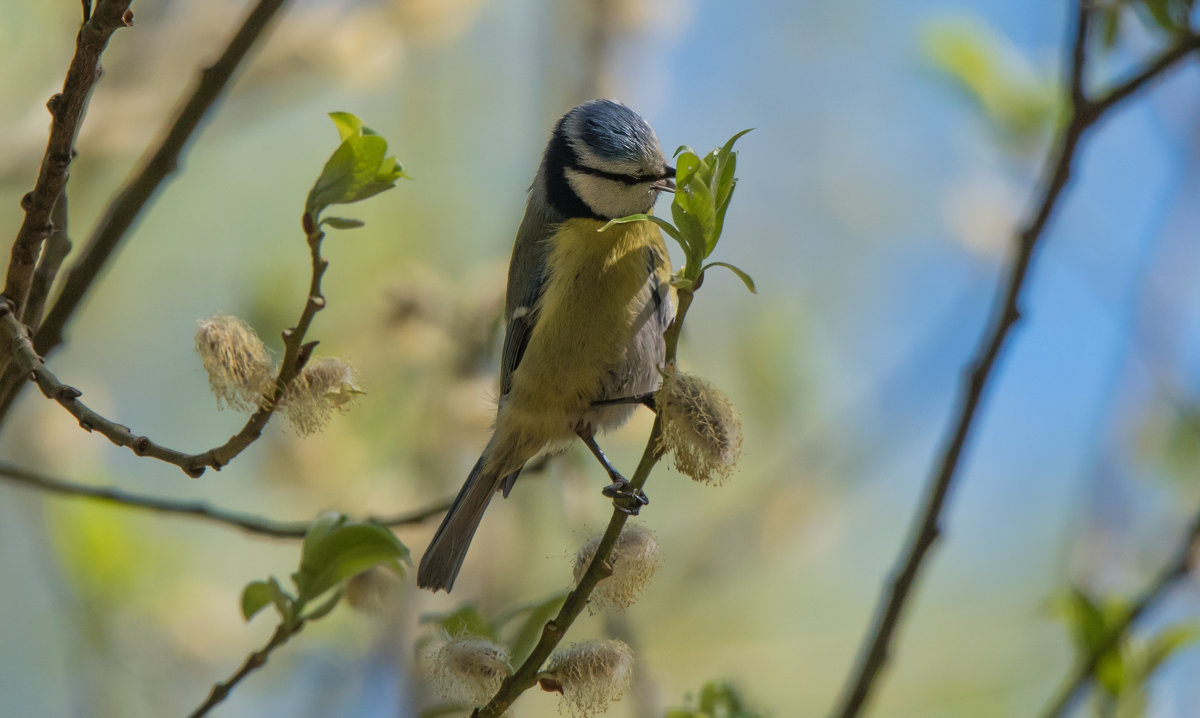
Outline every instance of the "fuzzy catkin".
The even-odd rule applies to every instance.
[[[673,367],[668,370],[656,395],[656,402],[662,421],[662,432],[659,449],[673,453],[675,469],[701,483],[719,484],[727,479],[740,456],[742,441],[741,423],[732,404],[725,395],[708,382],[693,375],[675,371]]]
[[[551,656],[545,676],[550,678],[561,688],[565,708],[575,718],[589,718],[604,712],[627,692],[632,682],[633,653],[631,648],[621,640],[607,639],[581,642],[573,644]]]
[[[236,410],[249,411],[257,407],[272,378],[272,365],[265,346],[253,329],[239,318],[230,315],[218,314],[199,322],[195,338],[195,347],[209,378],[210,387],[217,400],[219,406],[223,405]]]
[[[618,538],[610,555],[609,561],[612,567],[612,574],[600,580],[591,597],[588,607],[600,610],[622,611],[634,603],[659,567],[659,546],[652,531],[640,524],[627,523]],[[580,581],[595,555],[604,534],[598,534],[585,543],[576,554],[573,573],[576,584]]]
[[[476,636],[462,636],[449,639],[426,654],[426,672],[439,695],[446,700],[476,706],[485,704],[498,690],[504,679],[511,674],[510,655],[508,648],[487,639]]]
[[[353,370],[344,360],[333,357],[318,357],[309,361],[299,375],[289,384],[280,401],[289,421],[299,434],[308,435],[319,431],[326,426],[334,411],[345,412],[348,403],[362,393],[356,382]]]

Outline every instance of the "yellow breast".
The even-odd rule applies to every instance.
[[[648,281],[652,272],[658,277],[656,283],[665,281],[669,271],[667,250],[658,227],[648,221],[614,226],[603,232],[596,231],[604,224],[596,220],[574,219],[564,222],[550,240],[552,247],[547,263],[548,279],[539,308],[539,316],[518,369],[514,372],[512,388],[502,411],[539,415],[550,430],[569,435],[573,418],[582,415],[599,396],[600,384],[606,373],[620,362],[634,335],[636,319],[650,299]]]

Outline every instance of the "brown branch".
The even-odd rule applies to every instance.
[[[64,191],[55,205],[51,215],[52,230],[47,239],[33,276],[28,298],[22,320],[29,327],[36,328],[40,322],[48,296],[62,264],[72,247],[68,234],[68,194]]]
[[[266,664],[271,652],[285,644],[292,637],[301,631],[305,625],[305,621],[301,619],[293,623],[284,620],[279,624],[266,645],[261,649],[250,654],[236,672],[226,681],[215,684],[203,704],[190,714],[188,718],[198,718],[205,715],[226,698],[233,688],[251,673]]]
[[[320,246],[325,234],[315,228],[311,218],[305,215],[304,225],[310,250],[312,268],[309,293],[300,317],[295,326],[283,332],[285,351],[275,380],[269,393],[263,397],[258,408],[249,418],[241,430],[220,446],[198,454],[188,454],[161,445],[99,414],[79,400],[82,392],[61,382],[46,366],[33,347],[25,327],[16,317],[10,304],[0,305],[0,328],[9,340],[14,362],[22,375],[37,383],[43,394],[61,405],[79,421],[81,427],[88,431],[97,431],[117,445],[127,447],[140,456],[147,456],[178,466],[193,478],[198,478],[209,467],[219,470],[257,439],[278,405],[287,387],[301,371],[316,342],[305,343],[304,338],[316,313],[326,305],[321,290],[321,280],[329,263],[321,257]]]
[[[1020,315],[1020,301],[1037,244],[1069,180],[1072,164],[1084,132],[1108,111],[1197,48],[1197,37],[1186,37],[1128,81],[1093,102],[1088,99],[1084,83],[1088,12],[1088,0],[1079,0],[1070,48],[1067,80],[1069,99],[1068,120],[1058,133],[1044,169],[1039,198],[1016,236],[1015,254],[1009,266],[1007,280],[994,308],[990,326],[970,363],[971,370],[960,390],[958,408],[936,467],[927,485],[923,509],[915,518],[913,531],[888,587],[881,596],[876,616],[834,715],[849,718],[862,713],[888,657],[902,614],[927,553],[941,534],[940,524],[944,505],[960,465],[960,460],[997,360]]]
[[[160,513],[185,515],[236,528],[251,534],[284,539],[302,539],[311,524],[306,521],[279,521],[218,509],[200,502],[178,501],[129,493],[115,488],[83,485],[21,468],[0,460],[0,479],[16,485],[60,495],[86,498],[120,506],[147,510]],[[444,501],[425,508],[390,516],[370,516],[364,520],[393,528],[419,524],[448,510],[450,502]]]
[[[1162,569],[1154,581],[1147,586],[1124,615],[1110,626],[1107,632],[1078,664],[1060,687],[1042,714],[1043,718],[1060,718],[1066,714],[1087,682],[1092,678],[1101,660],[1115,648],[1133,624],[1164,597],[1170,589],[1189,573],[1193,554],[1200,542],[1200,511],[1193,517],[1190,527],[1171,562]]]
[[[131,227],[164,182],[175,170],[192,137],[222,95],[233,74],[258,39],[265,31],[274,15],[288,0],[259,0],[215,63],[201,71],[195,88],[176,116],[159,145],[111,203],[66,277],[64,285],[35,337],[34,344],[39,354],[46,355],[61,343],[65,326]]]
[[[69,66],[61,92],[52,96],[47,104],[52,116],[49,138],[34,188],[20,200],[25,216],[13,245],[3,294],[15,305],[18,315],[23,313],[42,245],[51,232],[51,214],[67,183],[69,166],[75,155],[74,143],[92,89],[102,73],[99,59],[116,29],[132,25],[133,13],[129,10],[130,0],[100,0],[94,13],[82,25],[77,36],[75,53]]]

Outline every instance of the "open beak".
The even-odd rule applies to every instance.
[[[665,171],[664,176],[651,184],[651,188],[660,192],[675,192],[676,188],[674,179],[676,171],[674,167],[668,166]]]

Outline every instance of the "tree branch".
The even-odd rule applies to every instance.
[[[284,539],[303,539],[308,529],[310,521],[278,521],[219,509],[200,502],[179,501],[134,494],[110,487],[101,487],[79,484],[21,468],[0,460],[0,478],[13,484],[65,496],[88,498],[120,506],[142,509],[160,513],[185,515],[236,528],[251,534]],[[443,501],[428,507],[390,516],[370,516],[365,520],[392,528],[419,524],[448,510],[450,501]]]
[[[1114,649],[1133,623],[1158,603],[1172,587],[1190,573],[1192,554],[1200,544],[1200,511],[1192,519],[1191,524],[1172,561],[1164,567],[1154,581],[1146,587],[1126,613],[1110,627],[1108,632],[1097,642],[1062,684],[1042,714],[1043,718],[1062,718],[1070,708],[1088,680],[1092,678],[1102,658]]]
[[[989,328],[970,362],[971,371],[960,388],[958,408],[935,469],[927,485],[923,510],[914,520],[913,531],[887,589],[880,598],[874,622],[864,641],[856,668],[847,683],[835,715],[850,718],[861,714],[886,662],[907,600],[915,585],[927,553],[940,536],[941,513],[959,467],[961,456],[999,355],[1020,316],[1020,299],[1037,245],[1070,177],[1073,160],[1084,132],[1107,112],[1198,47],[1196,36],[1181,38],[1174,46],[1132,78],[1113,89],[1097,101],[1089,100],[1084,85],[1089,1],[1079,0],[1069,51],[1067,82],[1069,98],[1068,120],[1058,134],[1045,167],[1038,200],[1016,236],[1015,254],[1010,263],[1004,290],[998,295]]]
[[[77,36],[76,50],[68,69],[62,91],[52,96],[47,104],[52,116],[49,139],[34,187],[21,201],[25,216],[13,245],[3,294],[15,305],[18,316],[23,314],[42,244],[52,231],[51,214],[67,183],[69,166],[75,155],[74,143],[92,89],[102,73],[100,57],[116,29],[133,25],[133,13],[129,10],[130,0],[100,0],[95,11],[82,25]]]
[[[72,247],[68,234],[68,198],[65,189],[54,207],[51,214],[52,230],[46,241],[34,273],[22,320],[29,327],[36,328],[40,322],[48,296],[62,264]]]
[[[189,715],[189,718],[199,718],[209,713],[209,711],[224,700],[236,685],[252,672],[265,665],[271,652],[280,647],[303,629],[305,621],[301,619],[292,624],[285,620],[279,624],[266,645],[261,649],[250,654],[238,670],[226,681],[215,684],[205,702]]]

